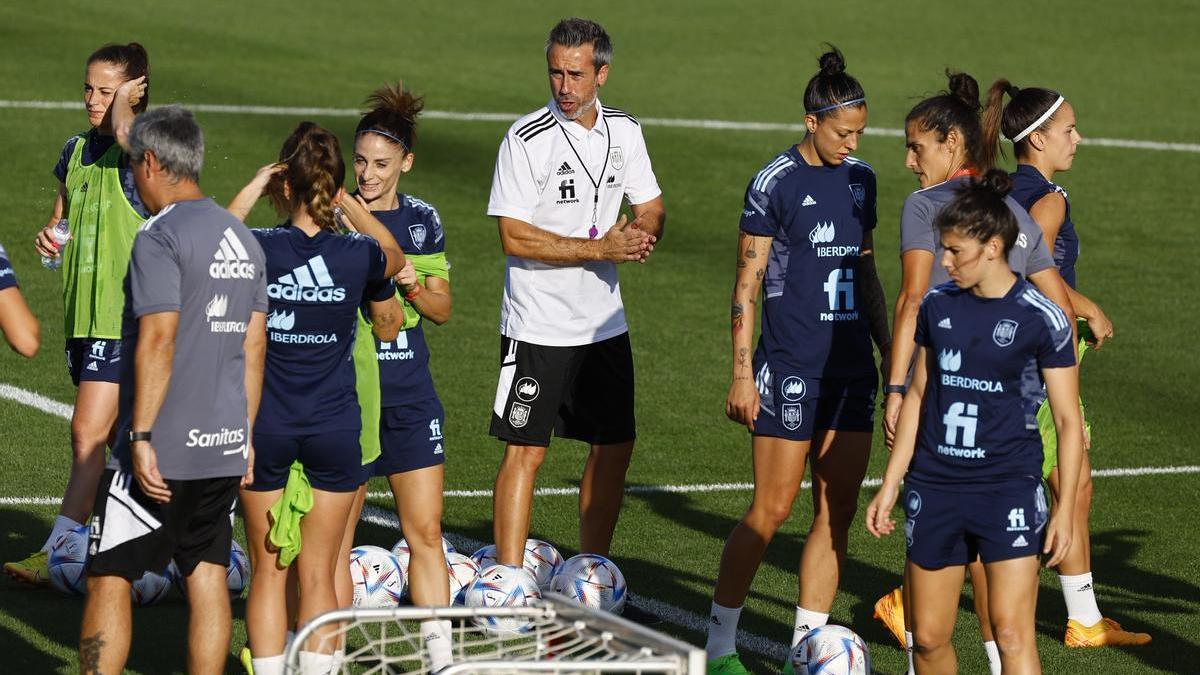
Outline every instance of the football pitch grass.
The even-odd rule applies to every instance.
[[[910,105],[945,84],[944,67],[965,69],[987,86],[995,76],[1060,89],[1076,107],[1083,136],[1193,144],[1200,142],[1194,34],[1200,15],[1195,3],[1070,2],[941,7],[942,3],[754,3],[688,2],[537,5],[470,2],[336,7],[306,1],[286,3],[99,4],[14,2],[0,7],[0,99],[25,102],[79,100],[83,59],[102,42],[140,40],[152,55],[152,104],[174,102],[255,106],[354,108],[378,83],[402,78],[440,112],[523,114],[547,100],[541,45],[555,19],[577,13],[602,21],[614,38],[616,54],[603,101],[642,118],[798,123],[801,92],[825,40],[837,44],[868,93],[871,127],[898,130]],[[795,131],[685,128],[648,124],[643,128],[668,211],[667,234],[647,265],[621,268],[637,373],[639,441],[628,483],[649,486],[747,482],[751,478],[747,434],[722,416],[729,379],[728,311],[738,216],[746,183],[769,158],[801,137]],[[1194,177],[1200,170],[1200,152],[1136,150],[1084,145],[1064,183],[1081,236],[1080,289],[1101,303],[1116,324],[1116,338],[1083,366],[1083,392],[1095,431],[1092,461],[1097,469],[1195,465],[1198,368],[1192,352],[1200,268],[1187,252],[1200,206]],[[1200,662],[1200,570],[1193,522],[1200,492],[1194,473],[1097,477],[1092,523],[1093,563],[1101,609],[1130,628],[1153,633],[1154,643],[1141,649],[1066,650],[1061,643],[1066,617],[1056,577],[1043,571],[1038,614],[1039,647],[1046,672],[1187,672]],[[446,231],[456,309],[448,325],[428,328],[434,375],[447,412],[447,490],[489,490],[502,448],[486,434],[498,365],[497,315],[505,267],[493,221],[484,215],[496,149],[507,122],[427,118],[420,126],[416,164],[400,188],[438,206]],[[63,142],[86,125],[81,110],[0,108],[3,199],[0,235],[43,330],[43,351],[31,362],[0,353],[0,381],[69,404],[75,395],[62,363],[61,285],[57,274],[42,270],[30,243],[54,199],[53,167]],[[749,502],[749,490],[675,492],[646,489],[629,493],[612,551],[635,594],[664,604],[678,624],[706,616],[723,540]],[[69,467],[69,424],[60,417],[0,398],[0,559],[16,560],[41,545],[57,507],[35,498],[59,496]],[[82,602],[0,580],[0,648],[6,673],[72,672]],[[312,118],[349,142],[355,120],[345,115],[199,113],[208,146],[202,188],[224,204],[276,151],[298,120]],[[876,671],[901,672],[904,655],[871,615],[874,600],[898,583],[904,556],[900,536],[876,542],[857,521],[831,622],[848,625],[869,643]],[[776,644],[790,639],[798,559],[812,507],[806,490],[768,552],[750,594],[740,627]],[[856,155],[873,164],[879,179],[878,259],[888,298],[898,291],[898,210],[917,180],[903,167],[903,142],[895,136],[868,135]],[[182,669],[186,606],[176,599],[136,611],[130,671],[154,674]],[[535,499],[533,533],[571,554],[578,545],[575,497],[553,493]],[[457,495],[446,499],[445,529],[472,540],[491,541],[490,498]],[[564,489],[577,485],[585,449],[577,443],[554,442],[538,485]],[[955,637],[962,672],[987,672],[967,586]],[[398,532],[363,522],[356,540],[390,547]],[[749,652],[745,663],[757,673],[778,670],[778,660]],[[703,633],[668,622],[659,627],[697,645]],[[887,456],[878,438],[868,476],[880,476]],[[235,649],[244,641],[243,601],[235,602]],[[256,227],[277,222],[264,203],[249,220]],[[863,488],[859,520],[874,488]],[[377,497],[371,504],[388,512],[391,500]]]

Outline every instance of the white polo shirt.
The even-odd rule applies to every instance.
[[[623,197],[636,206],[661,195],[638,122],[624,111],[603,107],[597,98],[597,120],[591,130],[562,116],[554,101],[514,122],[500,145],[487,212],[489,216],[511,217],[564,237],[602,238],[618,217]],[[596,343],[627,332],[616,265],[610,262],[591,262],[579,265],[556,265],[508,255],[499,331],[512,339],[545,346],[572,346]]]

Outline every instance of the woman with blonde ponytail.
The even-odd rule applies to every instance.
[[[1084,338],[1077,343],[1080,361],[1089,345],[1099,349],[1113,334],[1113,325],[1098,304],[1076,290],[1076,268],[1081,244],[1071,217],[1071,207],[1067,191],[1052,181],[1056,173],[1070,170],[1081,138],[1073,105],[1057,92],[1043,87],[1019,88],[1006,79],[999,79],[989,88],[983,121],[984,141],[995,152],[1003,152],[1003,139],[1011,141],[1018,168],[1010,174],[1013,198],[1031,214],[1052,246],[1054,260],[1061,273],[1077,315],[1087,324],[1078,326]],[[1068,647],[1135,646],[1151,642],[1149,634],[1125,631],[1116,621],[1102,616],[1096,599],[1090,561],[1089,515],[1094,487],[1090,479],[1090,426],[1085,424],[1085,449],[1074,509],[1075,542],[1057,569],[1068,616],[1064,642]],[[1043,476],[1050,484],[1056,503],[1060,494],[1060,474],[1058,470],[1058,439],[1052,424],[1047,401],[1043,401],[1037,415],[1044,447]]]
[[[391,234],[373,217],[359,197],[347,197],[342,187],[346,171],[335,135],[311,122],[302,122],[284,143],[277,163],[264,167],[231,203],[229,210],[243,219],[264,191],[286,221],[276,228],[253,230],[266,255],[269,305],[268,344],[260,410],[252,435],[255,451],[254,482],[241,492],[253,575],[246,615],[253,670],[259,675],[282,673],[286,630],[291,622],[284,594],[292,556],[300,586],[295,618],[299,625],[338,606],[333,579],[340,568],[338,550],[362,475],[359,435],[362,426],[352,354],[360,305],[366,304],[379,339],[395,339],[402,317],[390,280],[405,266],[405,256]],[[303,543],[297,555],[282,546],[269,512],[282,499],[286,484],[290,491],[302,484],[311,489],[311,505],[297,526]],[[331,669],[336,642],[331,630],[318,632],[301,651],[301,672],[325,673]],[[221,250],[227,261],[238,252]],[[341,234],[342,224],[354,232]]]

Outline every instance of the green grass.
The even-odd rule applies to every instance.
[[[469,2],[338,7],[309,2],[207,3],[11,3],[0,7],[0,99],[67,100],[78,97],[84,57],[103,41],[138,39],[149,47],[153,65],[153,101],[354,108],[381,81],[403,78],[437,110],[527,112],[546,100],[541,44],[551,23],[564,14],[594,12],[614,36],[617,56],[603,100],[641,116],[797,122],[800,93],[825,39],[839,45],[869,94],[872,126],[896,128],[918,97],[944,86],[943,68],[964,68],[986,84],[996,76],[1061,89],[1075,104],[1084,136],[1200,142],[1194,37],[1200,6],[1185,2],[1070,2],[947,6],[942,3],[826,3],[614,2],[601,7]],[[738,213],[745,184],[767,159],[799,138],[781,133],[702,131],[646,126],[645,133],[669,212],[668,233],[649,264],[621,270],[638,372],[639,445],[630,474],[631,484],[702,483],[751,479],[745,432],[722,418],[729,366],[727,312]],[[1189,253],[1200,197],[1193,186],[1200,155],[1084,147],[1065,183],[1083,242],[1080,288],[1101,302],[1116,324],[1117,338],[1085,365],[1084,388],[1096,434],[1096,467],[1194,464],[1198,365],[1184,349],[1197,325],[1190,308],[1200,272]],[[452,322],[428,331],[438,387],[447,409],[448,488],[490,488],[501,447],[485,434],[497,370],[497,320],[504,268],[493,221],[484,215],[496,147],[507,124],[427,120],[421,124],[417,164],[401,188],[437,205],[447,228],[456,306]],[[1094,568],[1105,613],[1156,637],[1144,650],[1067,651],[1060,645],[1065,613],[1053,574],[1044,573],[1038,643],[1047,672],[1151,672],[1191,670],[1200,659],[1200,582],[1189,507],[1200,501],[1194,476],[1098,478],[1093,527]],[[64,140],[85,124],[80,112],[1,109],[3,210],[0,233],[44,330],[42,354],[30,362],[0,353],[0,379],[68,403],[74,393],[61,363],[61,287],[55,274],[42,270],[29,243],[46,216],[56,188],[50,172]],[[637,592],[704,614],[724,539],[749,501],[749,493],[631,495],[617,533],[614,554]],[[72,671],[81,602],[0,582],[0,648],[7,672]],[[68,423],[0,399],[0,497],[60,494],[69,466]],[[877,543],[856,525],[833,621],[850,625],[868,641],[879,672],[900,672],[904,656],[870,617],[872,602],[898,581],[903,555],[900,538]],[[203,113],[208,152],[202,187],[223,202],[273,156],[298,118]],[[741,626],[783,643],[789,637],[798,558],[811,508],[806,492],[766,555]],[[893,295],[898,284],[897,218],[903,197],[916,188],[897,138],[869,136],[858,152],[879,174],[880,227],[875,236],[885,288]],[[176,601],[136,612],[132,671],[153,673],[181,670],[185,607]],[[41,544],[54,508],[0,506],[0,557],[12,561]],[[571,552],[577,545],[575,500],[544,496],[535,502],[534,531]],[[488,499],[448,499],[446,530],[490,541]],[[578,444],[555,443],[540,479],[543,486],[575,485],[584,457]],[[964,673],[985,669],[968,593],[963,596],[956,640]],[[399,535],[364,524],[358,540],[388,545]],[[316,119],[348,140],[354,119]],[[887,456],[877,441],[870,475],[879,476]],[[251,224],[272,224],[270,210],[260,207]],[[751,668],[768,672],[778,665],[750,658]],[[704,636],[666,627],[700,645]],[[241,645],[245,625],[235,619],[235,643]]]

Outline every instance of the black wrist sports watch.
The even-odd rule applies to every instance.
[[[896,393],[896,394],[905,395],[908,388],[904,385],[887,384],[883,387],[883,391],[885,395]]]
[[[140,441],[151,442],[151,431],[133,431],[131,430],[128,435],[128,440],[130,444]]]

